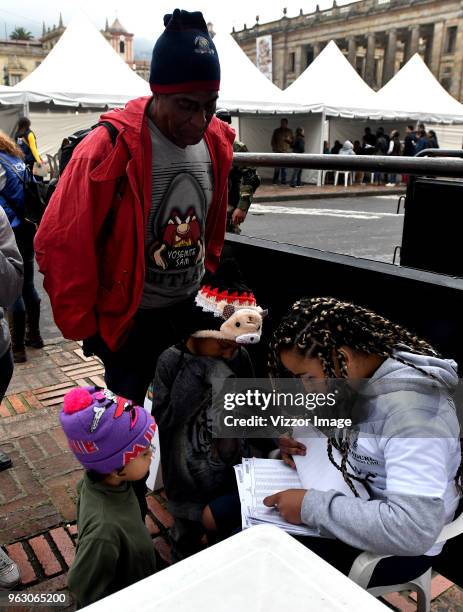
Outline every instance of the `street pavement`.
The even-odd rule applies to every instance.
[[[254,202],[242,227],[242,235],[264,238],[275,241],[314,248],[388,263],[392,263],[394,247],[400,245],[404,218],[402,205],[399,214],[396,214],[399,195],[387,195],[293,201],[286,204],[279,202]]]

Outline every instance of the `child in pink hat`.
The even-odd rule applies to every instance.
[[[140,507],[130,482],[143,478],[149,470],[152,455],[151,442],[156,429],[155,421],[143,408],[115,395],[110,390],[94,387],[74,388],[66,394],[60,416],[61,425],[68,439],[69,447],[86,471],[83,479],[78,486],[77,518],[79,534],[76,556],[68,575],[68,586],[76,599],[78,608],[83,607],[154,573],[156,568],[154,550],[151,538],[140,516]]]

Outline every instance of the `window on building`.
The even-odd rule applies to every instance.
[[[306,67],[307,67],[313,62],[314,58],[314,50],[312,46],[308,46],[306,52]]]
[[[17,74],[10,74],[9,79],[9,85],[12,86],[13,86],[20,82],[21,78],[21,76]]]
[[[443,87],[448,91],[450,91],[452,86],[452,66],[450,65],[446,65],[441,68],[441,73],[440,82]]]
[[[360,76],[364,77],[364,72],[365,58],[360,56],[356,56],[355,66],[356,70]]]
[[[119,51],[121,54],[125,53],[125,43],[124,41],[120,41],[119,44]]]
[[[451,76],[445,76],[440,79],[441,86],[449,92],[450,92],[452,85],[452,80]]]
[[[450,53],[454,53],[456,44],[457,30],[457,26],[453,26],[447,28],[445,44],[445,50],[444,52],[448,54]]]
[[[288,69],[290,73],[294,73],[295,71],[295,52],[290,52],[288,58]]]

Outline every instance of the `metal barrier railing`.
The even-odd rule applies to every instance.
[[[463,158],[463,151],[455,151],[427,149],[421,152],[420,157],[390,156],[384,156],[316,154],[273,153],[235,153],[233,157],[234,164],[241,166],[260,167],[281,167],[336,171],[361,171],[384,173],[398,173],[410,175],[431,175],[435,176],[463,178]],[[421,157],[425,154],[440,157]]]
[[[463,149],[459,150],[443,149],[428,148],[421,151],[417,153],[415,157],[423,157],[427,156],[436,157],[463,157]]]

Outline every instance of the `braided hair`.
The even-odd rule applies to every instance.
[[[304,298],[295,302],[274,333],[269,348],[269,368],[271,377],[280,377],[286,375],[280,359],[280,352],[294,348],[306,357],[317,357],[320,361],[326,378],[338,378],[337,368],[343,378],[348,376],[344,355],[339,348],[344,345],[362,352],[396,360],[434,378],[430,373],[398,356],[395,351],[401,347],[412,353],[436,357],[440,357],[439,353],[428,343],[402,327],[365,308],[330,297]],[[338,441],[331,436],[328,440],[327,450],[330,461],[341,471],[344,479],[356,497],[359,495],[352,481],[359,481],[369,490],[368,482],[348,472],[347,468],[348,462],[349,440]],[[342,457],[339,465],[333,458],[333,447],[337,449]],[[458,473],[458,478],[461,473],[461,468]]]

